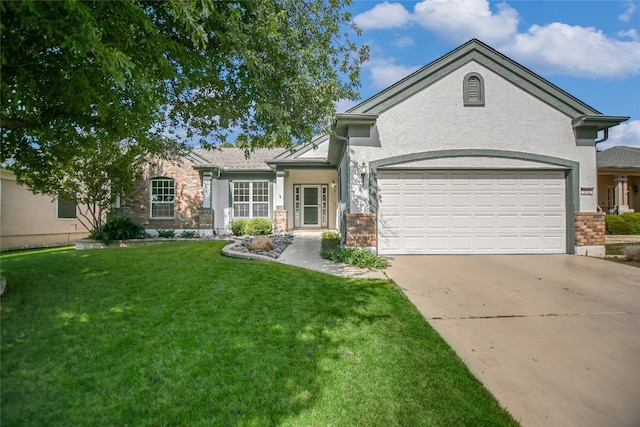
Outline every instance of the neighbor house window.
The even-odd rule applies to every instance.
[[[151,180],[151,193],[150,197],[151,211],[151,218],[173,218],[175,213],[175,182],[173,179],[165,178],[157,178]]]
[[[269,182],[265,181],[241,181],[233,183],[233,206],[234,218],[256,218],[254,217],[266,218],[270,218],[269,187]]]
[[[77,202],[59,199],[57,201],[57,219],[68,219],[77,218]]]
[[[485,106],[485,97],[484,80],[480,74],[472,72],[464,76],[463,88],[464,106]]]

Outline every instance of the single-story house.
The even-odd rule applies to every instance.
[[[76,239],[87,237],[89,233],[77,218],[76,203],[52,198],[50,196],[33,193],[24,186],[17,183],[15,175],[8,170],[0,169],[0,251],[4,251],[29,247],[50,246],[73,244]]]
[[[331,133],[289,150],[257,150],[248,158],[237,148],[208,150],[195,149],[178,164],[165,162],[149,166],[135,193],[123,198],[123,211],[149,228],[195,229],[212,233],[227,233],[234,218],[272,218],[276,231],[303,229],[338,229],[346,246],[364,247],[381,254],[502,254],[569,253],[599,256],[604,254],[604,214],[599,209],[596,146],[599,136],[629,117],[606,116],[475,38],[349,110],[336,116]]]
[[[640,194],[638,194],[640,186],[640,148],[617,146],[600,152],[596,154],[598,173],[598,202],[601,209],[606,213],[622,213],[631,211],[640,212]]]

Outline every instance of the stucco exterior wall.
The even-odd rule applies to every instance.
[[[57,219],[57,202],[49,196],[33,193],[24,186],[17,184],[14,174],[2,169],[0,176],[0,251],[32,247],[72,244],[77,239],[87,237],[89,231],[76,219]]]
[[[594,141],[576,141],[570,118],[476,62],[470,62],[418,93],[379,115],[376,125],[381,147],[377,147],[369,141],[351,140],[349,147],[349,157],[354,165],[400,155],[440,150],[473,149],[514,151],[571,160],[580,163],[579,187],[596,187],[596,171]],[[464,107],[463,102],[463,78],[469,72],[479,72],[484,80],[485,106]],[[367,212],[368,205],[359,202],[368,198],[368,187],[361,185],[360,177],[356,170],[351,173],[351,212]],[[594,196],[580,196],[575,211],[595,211],[597,202]],[[465,159],[462,164],[466,167],[474,167],[473,160]],[[486,167],[478,162],[478,167]]]

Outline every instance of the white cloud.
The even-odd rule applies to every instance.
[[[408,66],[396,64],[396,58],[377,58],[370,60],[364,65],[370,72],[374,87],[381,89],[385,88],[397,82],[415,71],[421,67],[415,66]]]
[[[640,37],[635,29],[631,29],[627,31],[621,31],[616,34],[620,38],[628,38],[634,41],[640,41]]]
[[[398,47],[402,48],[414,45],[415,41],[411,37],[407,36],[403,36],[396,40],[394,44]]]
[[[410,14],[400,3],[393,3],[385,2],[376,5],[373,9],[362,13],[354,17],[353,21],[363,30],[372,29],[386,29],[398,27],[403,27],[409,20]]]
[[[598,144],[598,149],[603,150],[615,146],[627,146],[640,148],[640,120],[633,120],[614,127],[610,129],[608,141]]]
[[[443,38],[456,42],[463,42],[475,37],[490,44],[506,40],[516,34],[519,21],[518,12],[505,3],[497,3],[497,12],[491,12],[489,0],[452,1],[446,0],[425,0],[415,5],[413,19],[423,27],[436,33]]]
[[[543,26],[533,25],[527,32],[516,35],[513,42],[501,47],[501,51],[523,63],[540,71],[552,74],[563,74],[579,77],[595,78],[610,77],[620,78],[640,73],[640,43],[632,41],[622,41],[609,38],[600,31],[592,27],[571,26],[563,23],[556,22]]]
[[[632,16],[636,9],[636,4],[632,1],[628,1],[627,4],[627,8],[624,13],[620,14],[618,17],[618,19],[625,22],[629,22],[630,21]]]

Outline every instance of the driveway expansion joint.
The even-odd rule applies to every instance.
[[[454,317],[447,317],[435,316],[426,318],[429,320],[483,320],[490,319],[521,318],[566,317],[597,315],[613,315],[640,314],[640,311],[608,311],[606,312],[599,312],[565,313],[561,314],[553,313],[530,315],[515,314],[507,315],[496,315],[476,316]]]

